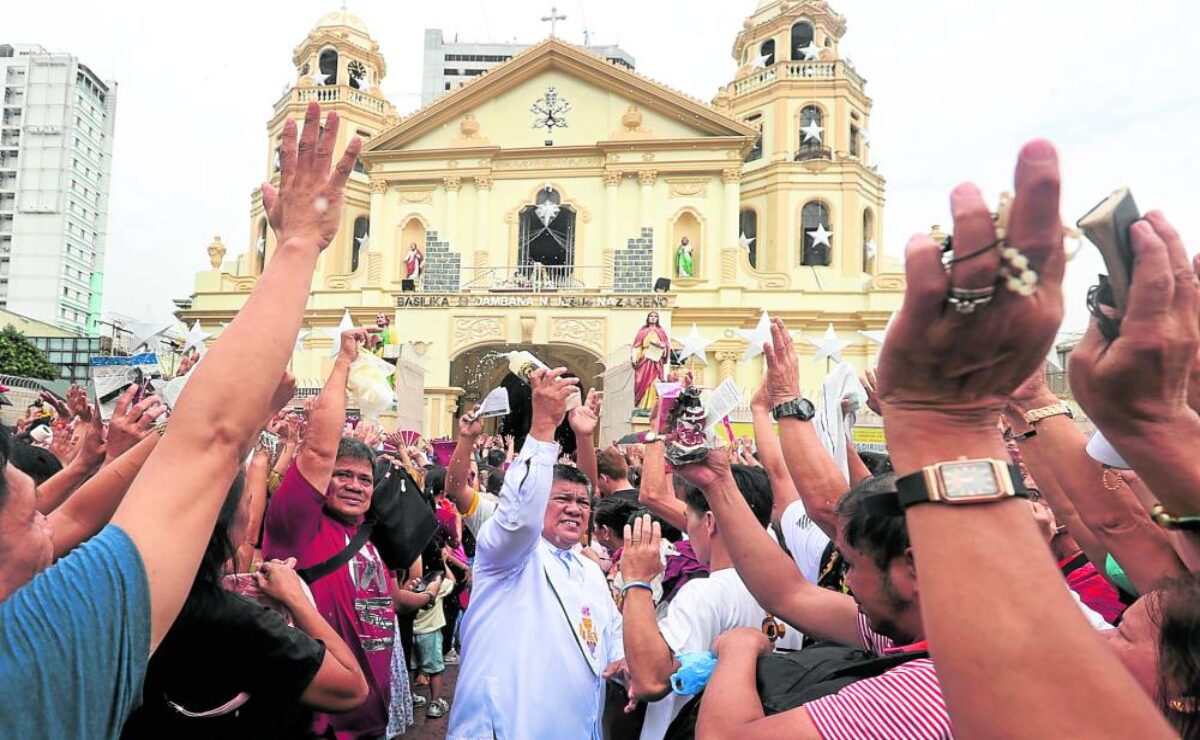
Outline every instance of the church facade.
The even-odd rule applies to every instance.
[[[589,387],[603,385],[604,369],[630,362],[630,342],[654,311],[677,348],[693,327],[708,340],[707,365],[690,358],[685,364],[705,386],[730,378],[750,394],[763,373],[761,357],[744,360],[746,343],[734,330],[754,327],[763,310],[785,319],[796,334],[816,338],[832,323],[841,338],[855,342],[842,353],[861,368],[878,349],[859,331],[883,329],[905,288],[901,268],[876,246],[882,232],[884,180],[870,165],[868,130],[872,106],[862,78],[837,52],[846,22],[822,0],[763,0],[733,42],[736,77],[707,104],[553,37],[403,118],[378,91],[387,65],[362,21],[344,10],[326,15],[293,54],[298,83],[275,104],[265,158],[266,178],[277,177],[275,153],[286,117],[299,119],[311,99],[343,117],[338,150],[356,133],[367,141],[348,188],[343,228],[319,262],[304,326],[313,331],[293,360],[295,374],[315,386],[329,372],[332,332],[347,309],[358,325],[373,325],[379,313],[388,315],[403,356],[425,368],[423,427],[429,437],[450,436],[456,412],[497,386],[507,367],[489,362],[496,352],[527,348],[550,365],[567,365]],[[240,308],[275,247],[257,190],[252,196],[250,250],[230,261],[219,241],[209,247],[212,269],[197,275],[194,294],[179,318],[214,333]],[[804,360],[814,348],[799,341],[804,387],[813,390],[827,368]]]

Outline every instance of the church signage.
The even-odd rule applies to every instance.
[[[422,295],[404,294],[396,297],[397,308],[472,308],[485,307],[508,308],[523,308],[532,307],[543,308],[622,309],[671,309],[673,301],[669,296],[648,294],[616,295],[548,295],[544,294],[530,295]]]

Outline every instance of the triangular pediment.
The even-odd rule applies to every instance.
[[[701,102],[552,37],[410,115],[390,129],[373,138],[364,153],[406,150],[440,149],[462,140],[462,122],[469,114],[478,124],[480,142],[504,147],[539,146],[546,133],[534,130],[531,105],[552,85],[572,104],[568,127],[552,134],[556,145],[589,144],[620,138],[669,139],[736,137],[752,141],[759,132]],[[640,119],[636,128],[628,125],[633,119],[623,117],[633,108]]]

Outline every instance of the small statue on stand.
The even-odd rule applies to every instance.
[[[706,413],[699,388],[693,386],[682,389],[668,417],[668,432],[670,441],[666,443],[665,456],[672,465],[679,466],[696,463],[704,460],[709,451],[706,429]]]

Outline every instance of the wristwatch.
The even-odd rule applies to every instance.
[[[1052,405],[1026,411],[1023,415],[1024,420],[1031,425],[1053,416],[1064,415],[1073,420],[1073,413],[1070,408],[1066,403],[1060,402]]]
[[[897,479],[896,483],[900,505],[906,509],[913,505],[930,502],[958,505],[993,502],[1013,497],[1028,498],[1028,492],[1023,483],[1019,468],[1004,461],[995,459],[962,459],[954,461],[939,463],[926,467],[915,473]]]
[[[641,441],[644,444],[651,444],[657,442],[665,442],[665,437],[653,431],[647,431],[644,435]]]
[[[786,417],[793,417],[803,421],[809,421],[813,419],[815,415],[815,407],[810,401],[802,397],[798,397],[773,407],[771,412],[772,416],[776,421]]]

